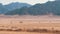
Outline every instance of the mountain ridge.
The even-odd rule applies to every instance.
[[[2,5],[4,4],[0,3],[0,14],[3,14],[8,12],[9,11],[16,10],[14,9],[19,9],[25,6],[29,7],[32,6],[32,5],[25,3],[14,2],[7,5]]]
[[[47,14],[51,14],[52,13],[53,15],[60,15],[60,1],[54,1],[54,2],[50,2],[49,0],[47,3],[44,3],[44,4],[39,4],[39,3],[27,8],[22,8],[22,10],[20,9],[18,11],[17,10],[15,11],[14,9],[13,11],[10,12],[7,12],[6,14],[9,15],[11,14],[13,15],[13,14],[18,14],[18,15],[25,15],[25,14],[29,14],[29,15],[47,15]],[[19,12],[19,13],[12,13],[12,12]],[[23,13],[21,14],[21,12]],[[26,9],[26,10],[25,9]],[[23,11],[22,11],[23,10]],[[24,12],[25,12],[25,13]],[[27,12],[27,13],[26,13]],[[9,13],[9,14],[8,14]]]

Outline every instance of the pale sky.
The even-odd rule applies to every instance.
[[[5,4],[3,5],[8,4],[12,2],[17,2],[26,3],[34,5],[34,4],[39,3],[45,3],[49,1],[55,1],[53,0],[0,0],[0,4],[1,3]]]

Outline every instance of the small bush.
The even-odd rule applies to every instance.
[[[19,23],[23,23],[21,20]]]
[[[29,29],[26,31],[31,32],[48,32],[48,30],[46,29],[31,29],[33,30]]]
[[[4,31],[4,29],[0,29],[0,31]]]
[[[12,30],[15,31],[22,31],[22,29],[15,29],[17,30]]]
[[[11,29],[5,29],[5,31],[14,31]]]

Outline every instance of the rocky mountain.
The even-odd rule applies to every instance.
[[[3,6],[0,2],[0,14],[2,14],[8,11],[9,10],[5,8],[4,5]]]
[[[6,13],[6,15],[16,15],[14,14],[23,15],[27,15],[25,14],[34,15],[44,15],[52,13],[54,15],[60,15],[60,1],[55,1],[53,2],[49,1],[49,2],[42,4],[39,3],[27,8],[28,7],[23,8],[23,7],[19,9],[14,10]]]
[[[4,14],[8,12],[9,11],[16,10],[14,9],[19,9],[25,6],[29,7],[32,6],[32,5],[25,3],[14,2],[7,5],[2,5],[4,4],[0,3],[0,14]]]
[[[4,6],[9,10],[9,11],[17,9],[19,9],[25,6],[30,7],[32,5],[25,3],[14,2],[12,3],[11,3],[7,5]]]

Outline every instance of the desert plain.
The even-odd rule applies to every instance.
[[[28,15],[20,16],[16,15],[12,16],[0,15],[0,34],[60,34],[60,16],[51,16],[47,15],[41,16],[43,15],[39,16],[40,15],[36,16],[32,16]]]

